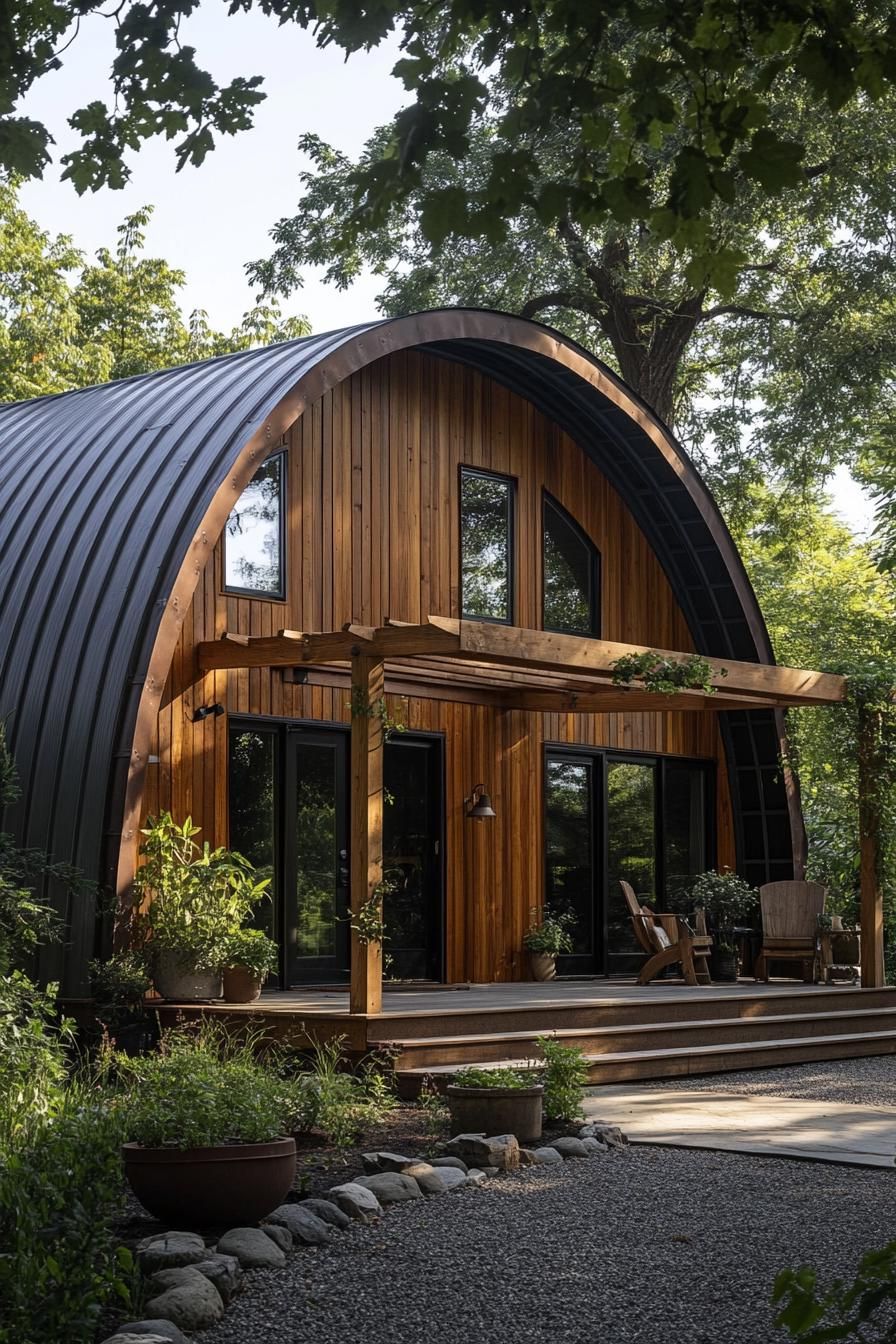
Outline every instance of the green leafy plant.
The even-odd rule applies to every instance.
[[[371,701],[367,692],[363,686],[353,686],[349,706],[352,717],[365,717],[378,719],[382,726],[383,733],[386,738],[392,733],[402,733],[406,731],[406,724],[389,713],[386,698],[382,696]]]
[[[181,1025],[163,1033],[157,1052],[141,1058],[115,1057],[119,1091],[118,1105],[124,1117],[125,1139],[150,1147],[168,1146],[184,1149],[234,1142],[250,1143],[270,1141],[295,1129],[303,1106],[294,1082],[283,1076],[277,1055],[263,1055],[259,1038],[251,1033],[237,1036],[213,1024],[203,1023],[197,1028]]]
[[[546,913],[540,923],[533,922],[523,937],[523,946],[529,952],[556,956],[573,951],[573,942],[567,928],[574,922],[574,917],[570,912],[558,914]]]
[[[723,667],[715,669],[706,659],[697,654],[672,658],[658,652],[652,651],[639,654],[624,655],[612,664],[614,685],[629,686],[639,681],[647,691],[661,695],[670,695],[681,689],[699,690],[709,695],[716,694],[712,679],[716,676],[727,677],[727,670]]]
[[[525,1070],[508,1067],[501,1067],[493,1069],[470,1066],[459,1070],[454,1074],[453,1081],[454,1085],[462,1087],[495,1089],[500,1088],[520,1089],[531,1087],[536,1080]]]
[[[862,1258],[853,1283],[836,1280],[826,1289],[819,1288],[817,1272],[807,1265],[797,1270],[788,1269],[779,1273],[775,1281],[772,1300],[779,1308],[775,1323],[804,1344],[821,1344],[825,1341],[854,1340],[867,1344],[893,1340],[893,1310],[896,1303],[896,1240],[880,1249],[871,1251]]]
[[[831,914],[822,912],[816,916],[816,920],[817,928],[822,932],[830,932],[832,928],[833,922]]]
[[[248,971],[257,979],[264,979],[276,967],[279,953],[277,944],[260,929],[244,928],[229,935],[222,941],[220,953],[222,968],[242,968]]]
[[[185,963],[198,970],[215,970],[220,966],[225,940],[244,924],[256,904],[268,894],[271,878],[260,875],[245,857],[222,848],[211,850],[207,842],[200,848],[194,837],[200,832],[189,817],[180,825],[167,812],[148,820],[141,849],[144,861],[137,875],[137,887],[146,904],[137,926],[151,945],[151,952],[172,951]]]
[[[436,1145],[447,1131],[450,1119],[450,1112],[443,1095],[438,1088],[432,1075],[426,1075],[422,1081],[416,1103],[423,1115],[423,1129],[428,1152],[434,1151]]]
[[[344,1037],[318,1044],[313,1050],[310,1069],[299,1074],[295,1080],[296,1091],[300,1102],[300,1122],[296,1128],[320,1130],[337,1147],[348,1147],[364,1128],[381,1122],[396,1103],[390,1080],[375,1058],[369,1058],[353,1071],[348,1069],[344,1053]]]
[[[89,965],[89,975],[91,991],[98,1006],[116,1006],[136,1010],[141,1006],[143,998],[152,983],[146,967],[145,959],[140,952],[134,950],[115,954],[108,959],[91,961]]]
[[[758,907],[758,892],[735,873],[726,870],[721,872],[710,870],[697,876],[690,888],[690,897],[694,906],[704,910],[712,925],[723,937],[724,941],[734,947],[730,931],[739,921],[753,917]],[[717,939],[717,947],[722,944]],[[730,936],[724,939],[725,932]]]
[[[545,1060],[542,1075],[544,1087],[544,1117],[551,1121],[573,1121],[581,1118],[584,1089],[588,1081],[587,1067],[583,1053],[578,1047],[562,1045],[556,1038],[541,1035],[536,1042]]]

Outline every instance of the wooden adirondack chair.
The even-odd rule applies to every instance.
[[[631,916],[635,934],[639,944],[648,957],[638,977],[637,984],[645,985],[655,978],[665,967],[679,963],[686,983],[693,986],[711,983],[707,961],[713,940],[706,934],[705,921],[701,911],[696,915],[697,931],[693,931],[684,919],[674,914],[655,913],[641,904],[631,885],[623,879],[619,881]]]
[[[769,981],[768,961],[774,959],[802,963],[804,983],[813,983],[817,975],[819,948],[817,916],[823,913],[827,891],[820,883],[801,881],[780,881],[761,886],[760,891],[763,936],[762,947],[755,966],[755,979]]]

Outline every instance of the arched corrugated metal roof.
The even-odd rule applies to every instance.
[[[204,559],[272,434],[276,437],[322,390],[393,349],[420,346],[439,356],[468,363],[523,394],[575,436],[624,498],[657,552],[688,619],[698,649],[709,654],[771,662],[771,650],[758,606],[722,520],[688,459],[657,420],[598,361],[554,331],[513,317],[472,310],[445,310],[359,326],[53,397],[0,407],[0,517],[4,518],[0,573],[0,715],[6,718],[22,781],[22,797],[6,821],[22,840],[103,879],[105,838],[120,834],[141,785],[139,714],[161,689],[169,651]],[[727,733],[743,870],[755,881],[790,874],[792,853],[788,806],[778,768],[779,734],[773,713],[728,714]],[[93,948],[93,918],[72,920],[69,993]]]

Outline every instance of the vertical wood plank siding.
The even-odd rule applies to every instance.
[[[415,621],[429,612],[459,616],[459,466],[464,463],[516,477],[516,624],[541,626],[541,514],[543,489],[553,494],[602,552],[602,637],[688,651],[694,644],[658,561],[620,498],[577,444],[527,402],[473,370],[416,350],[385,357],[339,385],[307,410],[288,435],[287,601],[246,599],[221,592],[221,545],[209,563],[186,620],[163,701],[145,798],[146,815],[168,807],[179,818],[190,813],[213,845],[227,842],[227,715],[192,723],[194,707],[220,700],[230,713],[348,722],[348,691],[286,684],[279,670],[197,674],[194,646],[227,630],[266,635],[282,627],[329,631],[350,620],[375,626],[387,617]],[[430,699],[390,697],[390,712],[413,729],[442,733],[445,741],[446,973],[448,980],[509,980],[525,975],[520,946],[530,907],[541,905],[543,890],[542,749],[546,741],[717,759],[718,862],[734,866],[733,824],[721,743],[714,714],[540,715]],[[498,817],[487,825],[464,824],[464,798],[479,780],[489,789]]]

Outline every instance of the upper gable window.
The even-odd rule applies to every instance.
[[[546,494],[543,506],[543,625],[545,630],[593,636],[598,636],[600,628],[600,556],[598,550],[560,505]]]
[[[226,590],[251,596],[264,596],[282,600],[285,596],[285,453],[279,453],[266,461],[259,469],[240,497],[228,519],[224,533],[223,582]]]
[[[461,566],[461,613],[463,617],[511,623],[513,618],[513,538],[514,484],[511,478],[462,467],[460,488]]]

